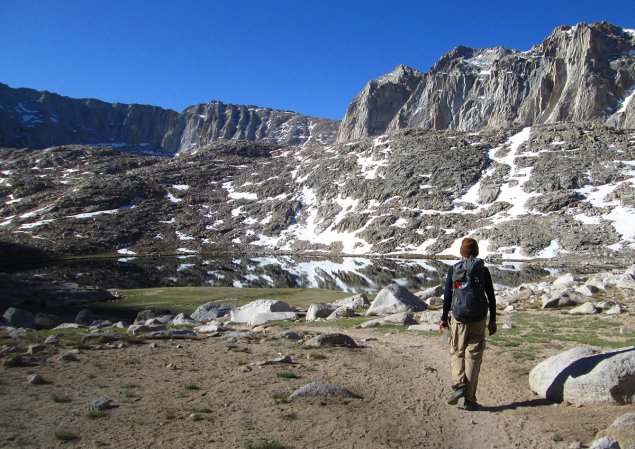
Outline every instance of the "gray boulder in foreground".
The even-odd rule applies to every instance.
[[[608,428],[598,433],[597,438],[607,437],[612,438],[618,442],[621,449],[635,449],[635,413],[629,413],[616,418],[615,421]]]
[[[623,404],[632,402],[635,395],[635,347],[628,347],[599,353],[592,348],[581,346],[569,350],[545,360],[534,367],[529,374],[529,380],[530,388],[541,397],[556,402],[566,401],[577,404],[614,403]]]
[[[380,291],[372,303],[366,315],[374,315],[393,314],[401,312],[416,312],[426,310],[428,306],[425,302],[405,288],[395,284],[391,284]]]
[[[331,333],[319,335],[308,340],[303,344],[303,347],[308,348],[318,348],[334,346],[343,346],[351,348],[357,348],[359,347],[355,341],[349,336],[345,334],[337,333]]]
[[[288,398],[289,401],[303,397],[330,397],[353,398],[361,399],[362,397],[343,387],[321,381],[316,381],[308,384],[293,392]]]

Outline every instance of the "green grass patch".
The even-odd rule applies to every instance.
[[[186,386],[185,384],[185,389],[190,390],[200,390],[200,387],[198,385],[194,384],[187,384]]]
[[[503,324],[499,323],[499,330],[494,336],[488,337],[488,342],[493,346],[509,349],[512,355],[522,358],[534,358],[540,355],[539,348],[551,346],[556,342],[586,345],[610,349],[635,345],[635,335],[622,335],[619,331],[622,321],[614,319],[604,319],[597,315],[583,316],[570,315],[564,311],[554,311],[539,310],[535,311],[525,311],[514,313],[510,319],[514,324],[513,329],[501,329]]]
[[[299,377],[298,375],[293,372],[289,371],[284,371],[276,373],[277,377],[284,379],[298,379]]]
[[[90,419],[96,419],[105,417],[108,415],[107,412],[106,412],[102,410],[92,410],[87,413],[87,417]]]
[[[326,290],[322,289],[290,288],[243,288],[221,287],[166,287],[164,288],[157,288],[126,290],[119,291],[123,298],[122,300],[98,304],[98,308],[116,310],[141,310],[147,308],[169,309],[177,312],[192,313],[198,306],[211,301],[221,302],[241,306],[257,299],[275,299],[284,301],[294,306],[306,309],[313,303],[324,302],[332,302],[338,299],[349,297],[353,293]]]

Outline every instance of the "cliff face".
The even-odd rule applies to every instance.
[[[334,142],[338,121],[310,117],[292,112],[246,106],[226,105],[220,102],[191,106],[181,113],[152,106],[108,103],[92,99],[74,99],[47,92],[42,92],[31,89],[15,89],[0,83],[0,146],[22,148],[44,148],[56,145],[74,144],[107,145],[140,152],[150,152],[169,155],[199,147],[221,139],[262,140],[275,145],[299,146],[311,143],[326,144]]]
[[[400,66],[392,73],[370,82],[352,102],[340,127],[338,138],[340,142],[384,133],[405,128],[472,130],[488,127],[493,128],[526,126],[564,122],[597,122],[619,127],[633,127],[635,123],[635,102],[629,101],[635,89],[635,31],[627,30],[605,23],[558,28],[541,44],[526,52],[520,52],[499,47],[479,50],[466,47],[458,47],[442,57],[427,74]]]

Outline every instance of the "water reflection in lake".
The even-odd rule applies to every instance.
[[[246,288],[258,287],[275,288],[318,288],[341,291],[374,293],[393,282],[415,291],[443,283],[448,265],[456,261],[447,261],[419,259],[371,258],[357,257],[315,258],[284,256],[274,257],[242,257],[219,259],[197,256],[180,256],[176,257],[138,257],[68,261],[21,273],[28,276],[38,275],[48,279],[69,281],[106,288],[144,288],[168,286],[222,286]],[[510,287],[539,280],[553,272],[545,269],[524,264],[487,264],[497,287]]]

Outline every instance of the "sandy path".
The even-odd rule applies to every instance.
[[[288,448],[565,448],[573,441],[591,442],[596,431],[609,425],[615,417],[632,410],[621,407],[577,407],[547,404],[535,398],[527,387],[527,372],[534,363],[518,362],[497,349],[487,349],[478,394],[484,410],[472,413],[444,403],[449,391],[447,350],[438,337],[404,334],[387,334],[378,330],[352,330],[348,333],[360,342],[365,336],[374,338],[361,349],[335,348],[308,351],[289,341],[238,342],[229,351],[225,337],[215,337],[200,341],[158,341],[155,349],[146,344],[108,350],[81,350],[79,362],[64,362],[51,355],[37,367],[1,368],[0,399],[0,447],[61,448],[246,448],[250,441],[275,440]],[[299,399],[290,403],[275,404],[274,395],[284,396],[315,379],[340,384],[364,398],[341,400]],[[117,406],[100,417],[88,417],[86,404],[101,396],[109,397]],[[289,353],[297,364],[246,368],[247,364],[272,358]],[[35,371],[51,382],[37,387],[26,383],[27,374]],[[69,430],[80,439],[63,443],[54,437],[56,430]],[[283,378],[285,372],[295,374],[297,378]],[[199,420],[190,419],[191,413],[198,413]],[[172,363],[177,369],[165,368]]]

